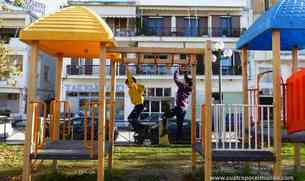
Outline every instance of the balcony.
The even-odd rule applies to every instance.
[[[147,75],[145,76],[154,75],[158,75],[171,76],[177,68],[179,66],[172,66],[168,67],[165,65],[133,65],[129,65],[129,68],[131,72],[135,75]],[[67,65],[66,68],[66,74],[69,76],[75,76],[73,75],[80,76],[89,76],[96,75],[96,77],[99,73],[99,65]],[[241,66],[239,65],[235,65],[231,66],[222,66],[222,75],[241,75]],[[118,76],[124,76],[126,71],[124,66],[119,66],[117,73]],[[213,75],[218,75],[219,73],[219,69],[217,66],[213,66]],[[109,66],[110,65],[106,66],[106,75],[110,76],[111,71]],[[203,75],[204,73],[203,69],[197,69],[197,75]]]
[[[246,30],[243,28],[229,28],[231,29],[218,28],[212,27],[214,28],[201,28],[175,27],[162,27],[164,28],[156,27],[145,27],[137,30],[136,32],[134,28],[127,29],[129,28],[124,28],[113,30],[114,33],[116,37],[124,37],[145,36],[149,36],[170,37],[230,37],[237,38],[241,36],[241,34]]]
[[[138,65],[140,66],[134,65],[129,65],[129,68],[132,73],[138,75],[172,75],[177,66],[166,67],[165,65],[158,65],[160,66],[152,65]],[[69,75],[85,75],[83,76],[98,75],[99,73],[99,65],[67,65],[66,68],[66,74]],[[118,76],[124,76],[126,71],[124,66],[119,66],[117,73]],[[107,65],[106,68],[106,75],[110,75],[111,71],[109,65]]]

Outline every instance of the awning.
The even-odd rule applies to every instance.
[[[0,87],[0,94],[9,94],[13,93],[16,94],[20,94],[21,90],[22,89],[16,88],[12,88],[4,87]]]
[[[136,17],[136,7],[131,6],[127,7],[129,6],[86,6],[96,12],[100,17],[117,17],[132,18]]]

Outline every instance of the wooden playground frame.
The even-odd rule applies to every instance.
[[[115,107],[116,67],[116,63],[130,64],[128,63],[151,64],[178,64],[187,65],[191,64],[193,77],[196,77],[196,61],[196,55],[202,55],[206,54],[210,56],[212,55],[211,48],[211,42],[208,40],[206,49],[192,48],[119,48],[107,49],[104,44],[100,43],[99,85],[106,85],[105,84],[105,69],[106,53],[120,53],[124,57],[120,60],[111,60],[111,99],[109,129],[109,141],[110,147],[108,163],[109,164],[110,176],[112,175],[113,142],[113,133],[115,113]],[[99,121],[100,123],[98,127],[98,167],[97,176],[99,181],[104,181],[105,141],[105,90],[104,86],[99,87]],[[23,175],[23,180],[30,180],[31,176],[31,158],[30,160],[32,136],[31,132],[32,128],[32,120],[34,116],[30,113],[34,111],[32,105],[28,104],[28,117],[26,133]],[[29,103],[35,98],[36,92],[36,77],[35,73],[37,68],[38,45],[39,41],[35,41],[32,46],[30,64],[29,87],[28,92],[29,90],[28,102]],[[61,77],[63,62],[63,58],[59,52],[56,63],[55,102],[57,103],[54,108],[56,114],[54,115],[55,119],[59,119],[60,110],[59,105],[62,101],[56,101],[60,99],[61,85]],[[196,118],[195,114],[196,98],[196,78],[195,78],[193,83],[192,96],[192,145],[194,145],[196,138],[195,126]],[[153,53],[157,57],[161,54],[170,54],[171,59],[163,61],[157,58],[153,59],[145,59],[143,55],[149,53]],[[52,142],[56,142],[59,138],[59,121],[54,121],[54,129],[52,130]],[[210,65],[210,71],[207,67],[206,76],[211,78],[211,57],[206,58],[206,64]],[[173,59],[175,54],[187,54],[188,60]],[[192,152],[192,168],[195,168],[196,162],[196,152],[193,147]],[[137,59],[127,59],[127,53],[134,53],[137,55]],[[211,82],[206,80],[206,90],[210,89],[211,92]],[[205,104],[207,105],[211,104],[211,93],[209,95]],[[91,157],[93,154],[91,151],[90,153]]]
[[[159,54],[187,54],[189,55],[192,68],[192,75],[196,77],[196,66],[195,55],[204,55],[205,71],[205,75],[206,79],[205,84],[205,93],[206,97],[204,106],[205,108],[202,121],[204,139],[202,139],[202,149],[204,152],[205,165],[202,171],[204,174],[205,180],[209,180],[212,175],[212,160],[211,123],[212,87],[212,63],[211,59],[212,55],[212,41],[206,41],[204,49],[173,49],[151,48],[152,52],[157,55],[155,52],[159,52]],[[104,86],[101,86],[99,90],[99,118],[98,137],[98,180],[103,181],[104,179],[105,155],[104,157],[105,149],[105,90]],[[113,133],[115,113],[115,98],[116,76],[115,71],[117,62],[120,62],[126,64],[136,62],[122,58],[122,60],[114,60],[111,64],[112,71],[111,76],[111,99],[109,129],[109,139],[110,147],[108,163],[109,165],[110,176],[112,175],[113,141]],[[137,61],[142,56],[141,63],[145,64],[152,63],[152,59],[145,59],[143,55],[148,53],[148,48],[124,48],[106,49],[101,43],[99,84],[101,85],[105,85],[105,68],[106,52],[117,53],[121,53],[123,58],[128,53],[135,53],[137,56]],[[196,96],[196,78],[194,81],[192,95],[192,168],[196,168],[196,152],[194,146],[196,139],[196,118],[195,114]],[[24,180],[30,177],[30,170],[26,169],[31,167],[30,153],[31,141],[31,134],[28,133],[32,126],[32,114],[29,114],[29,118],[27,124],[27,129],[25,149],[29,149],[24,154],[29,156],[25,158],[24,173]],[[243,80],[243,95],[245,98],[243,104],[248,104],[248,98],[247,65],[247,49],[242,49],[243,64],[242,62],[243,68],[242,74]],[[280,138],[279,130],[275,129],[274,136],[279,139],[275,139],[274,151],[276,155],[276,162],[274,166],[274,175],[280,175]],[[31,73],[29,80],[29,96],[28,101],[34,100],[35,95],[35,74]],[[38,50],[34,43],[32,49],[30,69],[33,70],[37,67],[37,54]],[[60,81],[62,65],[62,57],[59,57],[57,61],[56,81],[56,85],[60,85]],[[61,90],[61,86],[56,86],[57,97],[55,99],[59,99]],[[162,64],[161,60],[154,59],[153,64]],[[32,112],[32,106],[28,103],[28,113]],[[275,128],[280,128],[280,125],[274,120]],[[58,128],[54,130],[54,135],[58,135]],[[278,113],[279,109],[274,108],[274,113]],[[273,53],[277,53],[276,45]],[[171,64],[169,60],[168,62],[164,62],[164,64]],[[249,114],[247,109],[245,109],[245,114]],[[183,63],[174,61],[174,64]],[[277,68],[278,64],[273,66]],[[276,32],[274,36],[278,36]],[[274,44],[278,43],[274,40]]]

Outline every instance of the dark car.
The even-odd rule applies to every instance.
[[[85,125],[84,127],[85,119],[84,117],[78,117],[76,118],[72,118],[71,121],[71,126],[73,133],[73,139],[76,140],[82,140],[84,139]],[[95,118],[94,121],[94,139],[97,140],[98,134],[98,118]],[[92,120],[89,116],[88,121],[88,127],[87,138],[90,139],[91,139],[91,120]],[[107,141],[108,139],[108,121],[106,121],[105,124],[106,129],[105,133],[105,137]],[[118,136],[118,132],[117,128],[114,128],[114,140],[116,140]],[[59,132],[63,133],[63,124],[62,122],[60,129],[61,127],[61,131]],[[61,136],[62,138],[62,135]]]
[[[139,134],[136,134],[135,139],[136,144],[141,144],[147,140],[149,140],[151,144],[158,144],[159,142],[159,124],[163,114],[157,113],[153,113],[155,114],[147,115],[141,115],[141,119],[142,117],[143,119],[140,123],[146,126],[144,130]],[[178,141],[180,142],[179,143],[190,144],[191,142],[191,120],[185,119],[183,125],[182,139]],[[176,137],[177,129],[176,119],[168,119],[168,132],[169,142],[172,144],[178,143]],[[199,137],[199,133],[200,127],[199,122],[196,122],[196,133],[197,137]]]

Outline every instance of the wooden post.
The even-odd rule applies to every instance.
[[[293,48],[292,51],[292,73],[296,72],[298,68],[298,48]]]
[[[205,162],[204,169],[204,179],[205,181],[209,181],[211,180],[212,172],[212,154],[211,133],[211,122],[212,122],[211,118],[212,90],[212,57],[211,42],[209,39],[206,44],[205,57],[205,125],[205,135],[204,140],[205,138],[205,143],[203,146]]]
[[[31,101],[35,99],[36,93],[36,89],[37,71],[37,67],[38,47],[38,41],[34,41],[32,46],[31,49],[31,56],[29,64],[29,75],[28,79],[27,106],[27,121],[25,137],[24,150],[24,156],[23,175],[22,180],[25,181],[31,181],[31,166],[32,168],[30,156],[32,149],[32,136],[33,116],[33,106],[30,105]]]
[[[105,45],[101,43],[100,52],[100,56],[99,75],[99,115],[98,134],[98,166],[97,175],[98,181],[104,181],[104,166],[105,140],[105,91],[105,70],[106,52]]]
[[[110,147],[109,154],[108,162],[109,168],[109,177],[111,181],[112,179],[112,170],[113,152],[114,136],[114,132],[115,116],[115,107],[116,103],[115,99],[116,95],[116,65],[117,65],[115,61],[112,61],[111,64],[111,97],[110,104],[111,102],[110,112],[109,129],[109,137],[108,135],[109,141],[109,149]]]
[[[249,131],[251,130],[248,130],[249,126],[249,110],[247,106],[249,105],[248,88],[248,52],[247,48],[243,48],[242,51],[242,80],[243,98],[243,104],[245,105],[244,110],[244,120],[245,130]],[[248,140],[246,135],[245,139],[246,140]],[[249,134],[245,134],[247,135]]]
[[[274,176],[279,177],[281,176],[281,93],[280,78],[281,74],[280,67],[281,63],[280,54],[281,49],[280,46],[280,32],[277,30],[273,30],[272,33],[272,39],[273,61],[273,92],[274,120],[274,153],[276,157],[276,160],[274,164],[273,173]]]
[[[294,156],[295,154],[294,161],[294,165],[296,170],[299,170],[300,166],[300,153],[301,145],[297,143],[297,144],[294,145]],[[298,48],[293,48],[292,51],[292,65],[291,70],[292,74],[297,71],[298,67]]]
[[[59,135],[60,117],[60,108],[61,102],[60,104],[61,88],[61,80],[62,70],[63,62],[63,58],[60,54],[60,56],[58,56],[58,60],[56,62],[56,69],[55,86],[55,100],[57,100],[55,104],[55,108],[54,123],[53,132],[54,136],[52,142],[54,142],[58,140],[59,139]]]
[[[63,58],[60,54],[58,57],[58,59],[56,62],[56,68],[55,87],[55,100],[54,104],[53,127],[52,133],[53,133],[51,137],[51,142],[53,143],[59,139],[59,135],[60,119],[60,111],[61,102],[60,104],[61,86],[61,79],[63,62]],[[53,171],[56,171],[57,169],[57,160],[53,160],[52,167],[53,167]]]
[[[87,104],[88,107],[86,111],[85,109],[84,120],[84,144],[87,149],[88,146],[88,137],[87,139],[88,133],[88,119],[89,105]]]
[[[196,64],[192,64],[192,78],[193,82],[192,89],[192,128],[191,132],[192,140],[192,167],[193,171],[195,170],[196,166],[196,152],[195,148],[196,138],[196,72],[197,72],[196,68]],[[191,62],[195,62],[193,61],[196,60],[196,56],[195,55],[191,55]]]

